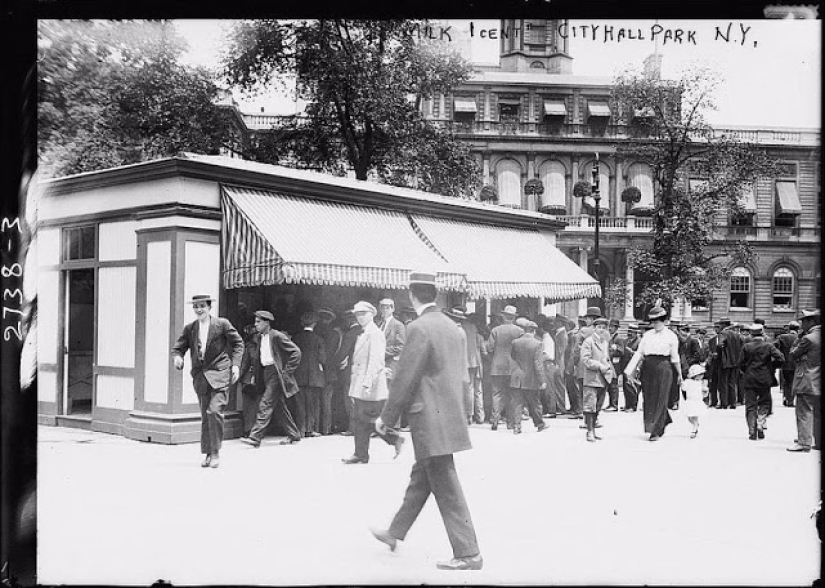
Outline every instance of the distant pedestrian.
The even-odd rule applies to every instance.
[[[593,323],[593,333],[581,345],[581,362],[583,369],[582,389],[583,395],[583,411],[587,432],[586,437],[587,441],[596,441],[601,439],[595,432],[598,415],[605,399],[607,387],[616,377],[609,353],[609,346],[608,342],[609,334],[608,328],[609,322],[607,318],[597,318]]]
[[[687,376],[682,383],[681,388],[684,400],[684,408],[686,416],[693,427],[690,437],[695,438],[698,434],[700,417],[704,414],[707,409],[704,400],[708,390],[707,382],[703,378],[706,372],[705,368],[700,364],[694,364],[688,369]]]
[[[351,425],[354,438],[354,453],[351,457],[342,459],[344,464],[366,464],[369,460],[369,447],[373,424],[381,413],[388,395],[388,389],[385,368],[385,358],[386,340],[384,335],[375,323],[374,318],[377,311],[373,305],[365,301],[358,301],[352,310],[357,321],[363,330],[356,340],[352,357],[352,368],[349,391],[349,395],[353,401]],[[379,435],[384,442],[395,447],[395,458],[399,454],[404,440],[394,429],[387,429]]]
[[[356,319],[352,310],[346,310],[341,319],[342,341],[331,362],[338,372],[333,398],[333,413],[338,417],[334,419],[336,429],[344,436],[352,436],[352,420],[353,400],[349,395],[352,367],[352,357],[357,339],[363,331],[363,328]]]
[[[341,346],[343,338],[343,331],[340,326],[335,325],[336,313],[328,307],[322,307],[317,312],[320,323],[315,327],[315,331],[324,341],[326,361],[324,368],[324,388],[322,392],[320,412],[321,412],[320,431],[322,435],[330,435],[335,427],[335,418],[334,402],[339,370],[339,366],[333,363],[333,358]]]
[[[244,351],[240,368],[240,374],[238,383],[241,389],[242,400],[243,436],[248,436],[256,420],[261,393],[256,381],[253,366],[253,358],[256,351],[254,335],[256,332],[253,324],[246,328],[244,343]]]
[[[743,344],[742,338],[731,323],[730,319],[726,317],[719,320],[719,337],[717,347],[719,361],[718,392],[720,409],[726,408],[735,409],[738,401],[738,376]]]
[[[172,350],[175,369],[182,370],[184,366],[184,356],[189,350],[191,362],[191,373],[201,412],[201,451],[204,455],[202,467],[218,468],[220,462],[219,454],[224,434],[224,411],[228,401],[227,388],[238,381],[244,348],[243,340],[231,323],[225,318],[210,316],[213,299],[210,295],[194,295],[191,302],[197,320],[185,325]]]
[[[635,379],[624,374],[625,369],[631,360],[638,347],[640,340],[640,329],[639,325],[635,323],[628,324],[628,333],[622,347],[622,356],[619,362],[615,367],[617,375],[622,374],[622,385],[624,397],[624,404],[623,411],[628,412],[635,412],[638,408],[639,391],[635,382]]]
[[[302,435],[287,405],[287,400],[299,392],[299,388],[294,378],[294,374],[301,360],[301,351],[288,335],[271,327],[274,317],[268,310],[255,311],[255,326],[257,333],[254,339],[255,349],[252,358],[256,382],[262,392],[255,424],[247,437],[240,438],[242,442],[256,448],[260,446],[266,430],[273,418],[280,429],[286,433],[287,439],[280,441],[281,445],[291,444],[301,441]]]
[[[624,343],[624,339],[619,333],[620,321],[614,318],[610,318],[608,326],[608,339],[610,360],[614,369],[614,373],[619,373],[619,366],[623,353]],[[607,412],[617,412],[619,409],[619,400],[618,377],[616,377],[608,384],[607,389],[608,406],[603,409]]]
[[[491,375],[493,395],[492,402],[491,430],[496,430],[503,410],[505,411],[507,427],[513,430],[516,419],[521,419],[521,414],[515,415],[511,405],[510,380],[514,367],[514,361],[511,356],[512,342],[523,334],[523,330],[514,324],[517,311],[514,306],[506,305],[501,314],[503,323],[493,328],[488,341],[488,347],[492,354]]]
[[[544,361],[542,353],[542,344],[535,336],[538,324],[529,320],[524,323],[524,332],[521,337],[513,341],[511,355],[516,364],[511,376],[510,387],[513,400],[512,407],[515,415],[521,415],[525,405],[539,433],[548,427],[542,417],[539,398],[540,391],[545,390],[547,386],[544,370]],[[514,434],[522,433],[521,419],[517,418],[514,424]]]
[[[412,468],[409,484],[401,506],[388,529],[370,529],[374,536],[395,551],[397,540],[404,540],[431,494],[435,497],[453,552],[453,559],[435,564],[441,570],[480,570],[483,564],[472,520],[455,467],[453,453],[471,448],[463,403],[463,391],[468,375],[461,333],[449,318],[434,305],[437,295],[435,274],[413,273],[410,280],[410,301],[420,316],[408,326],[406,345],[398,364],[389,397],[380,416],[375,423],[375,430],[381,434],[386,432],[386,423],[395,423],[402,411],[408,413],[416,461]]]
[[[744,345],[741,364],[742,378],[741,383],[745,394],[746,417],[750,440],[764,439],[765,421],[770,411],[770,401],[771,387],[776,384],[775,370],[784,362],[784,358],[779,350],[764,339],[762,325],[754,324],[749,328],[751,339]]]
[[[483,402],[482,379],[482,359],[486,352],[486,345],[474,322],[470,319],[464,306],[454,306],[449,313],[457,319],[466,336],[468,373],[470,380],[467,398],[468,422],[483,423],[485,419]]]
[[[672,422],[668,409],[669,397],[674,377],[680,385],[682,379],[677,336],[670,330],[665,328],[665,319],[668,313],[661,307],[653,307],[647,316],[653,328],[644,334],[636,352],[625,370],[625,374],[632,377],[639,363],[643,360],[641,371],[641,386],[644,397],[643,411],[645,432],[650,434],[649,441],[658,441],[664,433],[666,426]]]
[[[798,452],[808,452],[812,448],[821,450],[821,337],[820,310],[812,311],[803,311],[798,318],[801,324],[800,338],[790,352],[796,363],[796,368],[793,386],[793,392],[795,396],[797,431],[797,443],[787,451]]]
[[[787,331],[776,338],[774,344],[784,357],[784,361],[780,371],[780,381],[783,400],[783,405],[787,407],[792,407],[794,403],[792,388],[795,370],[795,362],[790,353],[792,346],[797,342],[800,325],[797,321],[790,321],[786,326]]]
[[[318,321],[318,314],[311,311],[304,313],[301,317],[301,322],[303,329],[296,334],[293,340],[301,351],[301,360],[295,372],[295,378],[300,390],[298,397],[302,408],[301,412],[303,419],[296,423],[305,437],[316,437],[321,436],[321,396],[326,384],[324,366],[327,361],[325,342],[321,336],[313,331]]]

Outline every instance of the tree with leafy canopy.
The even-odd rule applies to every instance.
[[[758,179],[776,174],[776,162],[761,148],[716,132],[707,121],[707,112],[716,109],[714,95],[721,81],[718,74],[706,67],[692,67],[675,80],[665,80],[641,75],[633,71],[627,71],[617,77],[610,96],[615,108],[631,121],[632,139],[617,145],[617,153],[626,162],[642,162],[648,164],[653,174],[655,199],[651,240],[628,249],[628,262],[633,269],[648,278],[636,300],[638,306],[662,303],[669,307],[678,302],[708,299],[712,291],[722,285],[732,265],[746,264],[754,260],[755,254],[745,240],[732,240],[729,235],[721,238],[718,225],[727,223],[727,210],[733,215],[743,214],[742,201],[745,190],[754,188]],[[606,295],[613,306],[622,308],[629,285],[622,279],[615,279]]]
[[[384,183],[417,188],[446,195],[471,198],[480,184],[480,172],[468,146],[422,116],[422,102],[438,93],[448,93],[469,76],[469,66],[447,42],[441,43],[423,38],[424,22],[409,20],[359,20],[335,19],[291,21],[262,20],[238,22],[231,30],[223,61],[228,83],[250,93],[279,84],[285,89],[285,80],[294,81],[296,95],[307,102],[304,114],[287,120],[260,135],[245,156],[259,161],[309,167],[341,175],[351,168],[358,179],[365,180],[372,175]]]
[[[38,34],[38,138],[41,168],[45,175],[66,175],[175,155],[182,151],[217,153],[231,138],[227,113],[215,104],[219,91],[209,70],[181,65],[179,59],[187,46],[170,21],[99,21],[41,20]]]

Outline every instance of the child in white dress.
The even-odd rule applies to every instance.
[[[688,371],[687,378],[683,382],[681,387],[683,396],[685,400],[684,407],[686,416],[693,427],[691,438],[697,437],[699,426],[699,417],[706,411],[706,406],[703,399],[708,389],[707,382],[702,378],[705,373],[705,368],[701,365],[692,365]]]

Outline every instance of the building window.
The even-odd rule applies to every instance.
[[[802,207],[798,196],[797,185],[796,181],[778,180],[775,182],[776,198],[776,214],[774,224],[777,227],[795,227],[796,225],[798,216],[802,213]]]
[[[794,289],[794,274],[790,269],[782,267],[776,270],[773,276],[772,282],[773,302],[773,306],[774,310],[788,310],[792,309]]]
[[[730,309],[750,309],[751,284],[751,274],[745,267],[737,267],[732,271],[730,279]]]
[[[503,122],[519,122],[519,107],[520,105],[517,101],[499,101],[499,108],[500,120]]]
[[[94,259],[96,247],[95,238],[95,225],[89,226],[68,228],[64,229],[64,256],[65,260],[77,260]]]
[[[707,311],[708,307],[707,298],[696,298],[691,301],[691,306],[692,310],[697,311]]]
[[[521,208],[521,195],[522,191],[521,180],[521,168],[517,162],[513,160],[505,160],[497,165],[497,186],[499,197],[499,204],[506,206],[517,208]]]

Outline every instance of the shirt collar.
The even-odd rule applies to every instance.
[[[420,316],[421,316],[425,310],[431,307],[435,307],[436,305],[435,301],[430,303],[427,303],[419,307],[416,311],[419,317]]]

